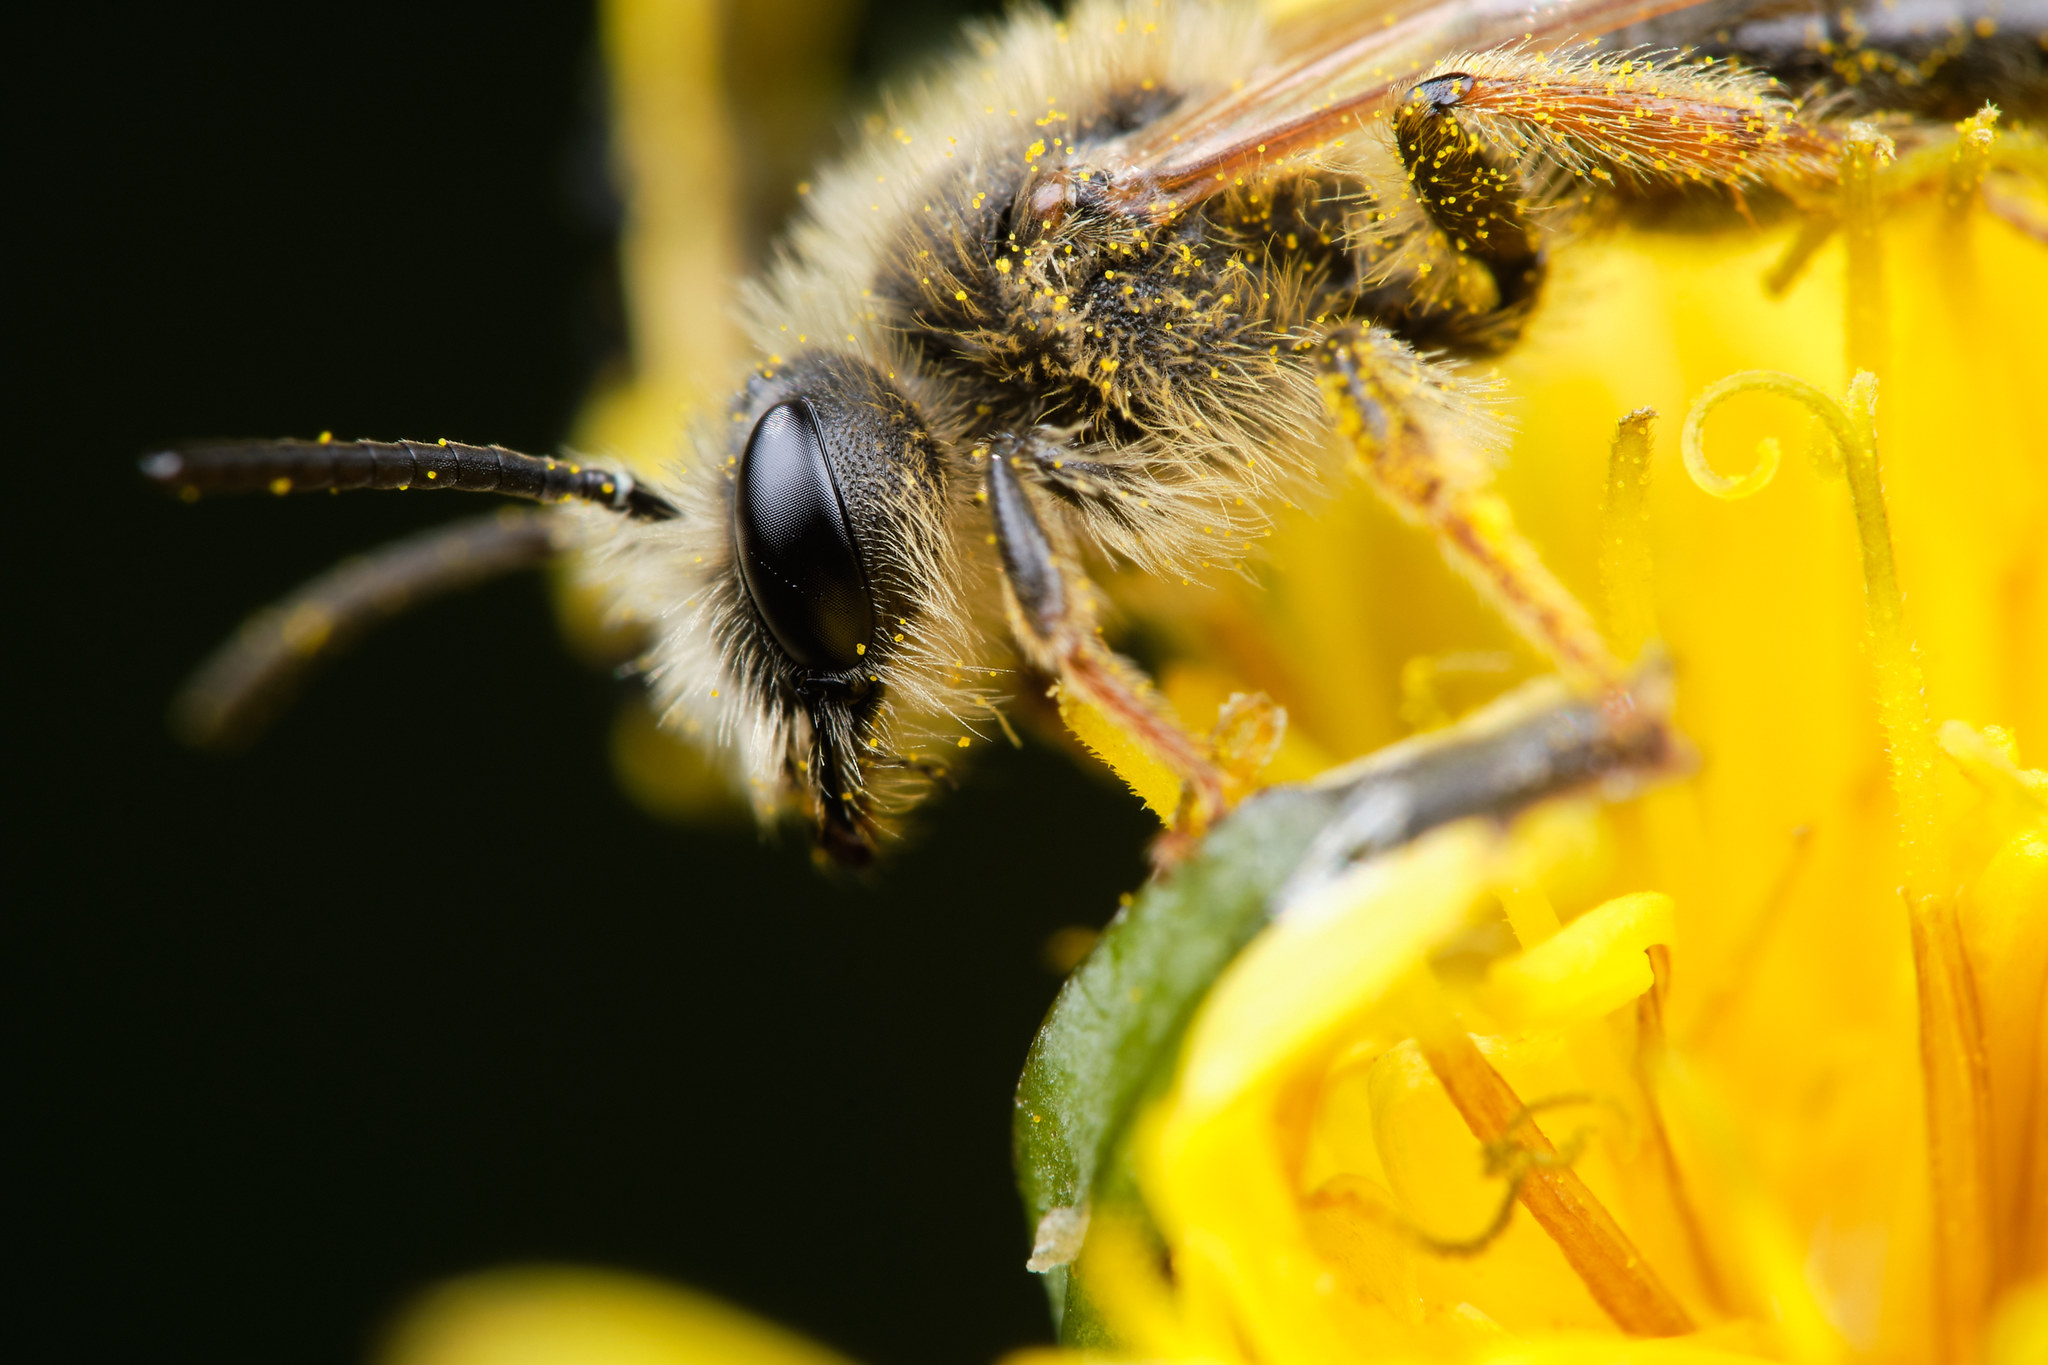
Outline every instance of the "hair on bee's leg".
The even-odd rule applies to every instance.
[[[1013,459],[1012,468],[1023,472],[1034,486],[1079,515],[1089,541],[1108,552],[1157,571],[1168,566],[1155,552],[1162,525],[1201,526],[1205,534],[1186,548],[1186,560],[1234,559],[1242,542],[1254,532],[1253,519],[1237,516],[1205,478],[1190,477],[1187,468],[1153,458],[1102,458],[1110,452],[1077,453],[1067,442],[1072,432],[1043,427],[1001,438],[987,447]]]
[[[1439,158],[1473,155],[1514,160],[1528,173],[1548,167],[1623,189],[1693,184],[1745,186],[1798,177],[1826,179],[1832,173],[1837,138],[1829,129],[1799,119],[1797,107],[1769,77],[1732,63],[1707,63],[1672,53],[1600,53],[1584,46],[1548,52],[1514,46],[1448,58],[1411,87],[1394,114],[1396,140],[1420,195],[1450,188],[1432,181]],[[1463,212],[1436,193],[1430,212]]]
[[[1329,335],[1317,353],[1324,393],[1338,432],[1348,440],[1369,483],[1404,519],[1430,530],[1453,565],[1463,571],[1521,635],[1577,685],[1609,690],[1624,686],[1626,672],[1599,631],[1590,613],[1552,573],[1515,527],[1507,505],[1493,487],[1485,450],[1480,447],[1478,402],[1446,369],[1425,361],[1384,329],[1347,327]]]
[[[1419,206],[1453,252],[1483,266],[1493,283],[1493,300],[1481,310],[1439,309],[1424,323],[1431,340],[1455,344],[1488,344],[1510,339],[1534,305],[1546,269],[1538,233],[1525,208],[1527,192],[1519,159],[1469,136],[1455,115],[1456,100],[1469,77],[1453,76],[1416,85],[1396,109],[1393,123],[1396,146]]]
[[[1513,47],[1447,58],[1410,88],[1392,111],[1390,128],[1418,205],[1457,255],[1482,264],[1493,277],[1496,299],[1491,310],[1437,320],[1430,340],[1489,343],[1511,335],[1533,304],[1544,275],[1544,260],[1529,201],[1543,182],[1563,175],[1635,191],[1679,185],[1720,185],[1739,197],[1743,186],[1794,180],[1823,181],[1833,173],[1834,141],[1831,132],[1797,118],[1795,106],[1765,77],[1730,63],[1702,63],[1667,54],[1601,54],[1580,46],[1553,53]]]
[[[1051,675],[1075,699],[1095,708],[1117,729],[1181,779],[1183,794],[1174,832],[1197,835],[1225,812],[1225,778],[1205,743],[1184,728],[1142,671],[1103,644],[1096,634],[1089,586],[1076,563],[1058,552],[1032,504],[1032,495],[1019,471],[1026,457],[999,449],[987,454],[986,493],[992,517],[1013,636],[1032,665]]]
[[[172,704],[172,725],[179,737],[197,748],[233,748],[252,742],[282,711],[313,671],[378,625],[417,604],[547,560],[554,554],[551,518],[539,511],[508,510],[431,529],[343,562],[274,605],[251,616],[237,634],[196,670]]]

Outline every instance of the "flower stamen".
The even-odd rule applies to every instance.
[[[1485,1175],[1505,1179],[1505,1188],[1493,1214],[1481,1231],[1464,1238],[1445,1238],[1429,1232],[1391,1206],[1382,1190],[1371,1181],[1348,1175],[1336,1176],[1306,1200],[1311,1209],[1328,1210],[1340,1208],[1393,1230],[1424,1251],[1441,1257],[1464,1259],[1482,1254],[1506,1232],[1526,1181],[1533,1171],[1568,1168],[1578,1160],[1594,1130],[1580,1127],[1564,1145],[1553,1153],[1523,1142],[1516,1133],[1524,1124],[1533,1129],[1533,1115],[1537,1110],[1599,1102],[1590,1094],[1569,1094],[1538,1099],[1525,1106],[1502,1138],[1482,1144]]]
[[[1645,407],[1624,415],[1619,421],[1610,454],[1608,476],[1599,519],[1599,575],[1603,586],[1610,644],[1623,659],[1634,658],[1657,633],[1653,608],[1647,503],[1650,472],[1649,457],[1656,410]]]
[[[1657,1092],[1655,1071],[1663,1064],[1668,1045],[1665,1023],[1665,1004],[1670,982],[1670,946],[1659,943],[1644,949],[1652,971],[1653,985],[1637,1001],[1638,1034],[1633,1068],[1654,1153],[1659,1164],[1699,1282],[1711,1306],[1724,1313],[1732,1312],[1732,1298],[1713,1256],[1699,1211],[1690,1196]]]
[[[1847,268],[1847,357],[1850,370],[1877,373],[1885,369],[1889,350],[1888,313],[1884,287],[1882,245],[1878,229],[1882,217],[1878,183],[1880,169],[1894,159],[1894,143],[1869,122],[1852,123],[1844,142],[1840,169]]]
[[[1703,1049],[1738,1002],[1749,979],[1791,901],[1791,893],[1810,861],[1814,831],[1811,825],[1799,825],[1790,832],[1791,843],[1774,878],[1748,922],[1729,960],[1732,967],[1714,991],[1690,1011],[1691,1027],[1684,1031],[1683,1046],[1693,1053]]]
[[[1987,1063],[1975,982],[1960,934],[1953,897],[1944,888],[1935,775],[1937,749],[1917,647],[1907,628],[1883,492],[1875,429],[1877,378],[1861,368],[1840,402],[1804,380],[1780,372],[1742,371],[1707,387],[1688,413],[1681,439],[1687,468],[1709,493],[1702,433],[1706,417],[1722,402],[1740,392],[1772,392],[1808,407],[1833,438],[1849,488],[1861,553],[1870,646],[1877,685],[1877,699],[1899,819],[1905,898],[1918,991],[1931,1184],[1935,1206],[1935,1269],[1946,1360],[1971,1359],[1991,1286],[1990,1134]],[[1868,334],[1858,343],[1857,277],[1852,233],[1851,348],[1871,344]],[[1752,474],[1747,492],[1720,496],[1745,496],[1769,482]]]
[[[1624,1333],[1641,1337],[1676,1336],[1695,1330],[1691,1319],[1609,1212],[1530,1117],[1530,1109],[1482,1055],[1468,1033],[1451,1025],[1418,1040],[1423,1056],[1472,1133],[1490,1146],[1512,1142],[1533,1156],[1515,1193],[1534,1219],[1554,1241],[1595,1300]]]

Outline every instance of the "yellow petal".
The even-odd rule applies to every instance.
[[[1486,822],[1466,821],[1443,828],[1397,854],[1367,864],[1288,915],[1255,941],[1215,986],[1191,1030],[1181,1088],[1184,1122],[1198,1122],[1206,1110],[1224,1104],[1373,1004],[1457,925],[1489,884],[1488,871],[1498,836]]]
[[[1474,1365],[1687,1365],[1734,1365],[1771,1360],[1771,1356],[1735,1351],[1688,1340],[1632,1340],[1588,1334],[1557,1335],[1546,1339],[1526,1342],[1476,1357]]]
[[[451,1281],[428,1292],[404,1314],[380,1358],[380,1365],[848,1365],[842,1356],[709,1297],[652,1280],[620,1273],[562,1268],[528,1268],[491,1271]]]
[[[1595,1019],[1638,997],[1652,985],[1652,975],[1644,950],[1654,944],[1671,944],[1675,935],[1675,909],[1670,896],[1646,891],[1618,897],[1588,911],[1545,941],[1493,967],[1480,994],[1481,1003],[1508,1028],[1553,1027]]]
[[[2048,1356],[2048,1280],[2037,1280],[2009,1294],[1996,1306],[1986,1341],[1985,1365],[2036,1365]]]

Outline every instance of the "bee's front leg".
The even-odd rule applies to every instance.
[[[1493,487],[1487,452],[1478,443],[1484,420],[1475,399],[1444,367],[1427,362],[1385,329],[1347,327],[1330,334],[1317,353],[1324,394],[1339,433],[1348,439],[1370,484],[1406,520],[1431,530],[1451,563],[1467,575],[1519,633],[1567,677],[1581,686],[1609,690],[1625,686],[1625,670],[1578,599],[1555,577],[1514,525],[1508,506]]]
[[[1111,650],[1098,636],[1094,606],[1098,594],[1073,558],[1048,535],[1023,472],[1030,460],[998,441],[986,456],[985,499],[989,506],[1012,634],[1030,664],[1057,679],[1063,694],[1098,711],[1111,726],[1172,773],[1181,783],[1182,794],[1174,825],[1174,836],[1196,836],[1226,811],[1226,777],[1210,746],[1183,726],[1164,697],[1136,665]]]

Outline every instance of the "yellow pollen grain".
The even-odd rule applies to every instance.
[[[289,492],[292,486],[292,481],[287,477],[281,476],[272,480],[268,486],[269,490],[272,494],[282,496]]]

